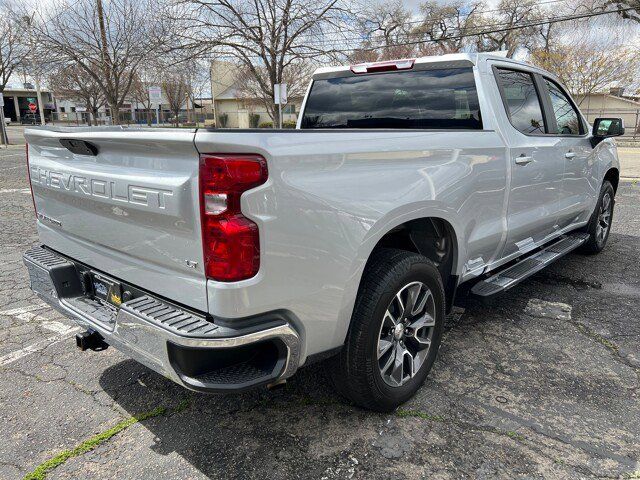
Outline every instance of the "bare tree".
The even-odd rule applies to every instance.
[[[538,32],[537,26],[528,26],[528,24],[541,18],[543,13],[536,0],[500,0],[497,11],[483,17],[482,23],[485,30],[501,30],[491,33],[485,33],[479,37],[478,50],[492,51],[497,50],[507,50],[507,57],[512,57],[518,49],[523,48],[530,50],[536,43]]]
[[[640,0],[605,0],[604,2],[600,2],[605,9],[609,9],[613,8],[621,10],[619,14],[622,18],[632,20],[640,23]]]
[[[267,81],[268,72],[263,69],[258,67],[253,71],[246,68],[241,68],[236,81],[238,96],[242,98],[246,106],[251,110],[255,101],[265,108],[271,118],[274,122],[275,127],[277,124],[277,111],[273,101],[272,92],[266,94],[261,87],[261,82],[256,80],[256,70],[262,78],[262,82]],[[283,77],[283,83],[287,83],[288,87],[287,95],[289,99],[299,98],[303,97],[313,72],[313,68],[310,63],[299,59],[297,62],[290,64]]]
[[[477,39],[468,36],[481,31],[482,17],[481,13],[485,5],[481,2],[475,2],[469,3],[460,0],[444,4],[434,1],[429,1],[421,4],[420,9],[422,16],[422,20],[419,26],[415,29],[415,33],[420,33],[425,40],[430,40],[430,43],[421,45],[419,53],[435,54],[452,53],[459,52],[477,43]]]
[[[333,48],[324,39],[325,30],[344,28],[348,12],[340,0],[256,0],[251,2],[243,0],[178,0],[177,5],[172,11],[172,17],[183,23],[177,31],[181,39],[181,47],[190,51],[194,55],[204,52],[215,55],[232,57],[247,71],[251,73],[264,98],[273,97],[273,84],[283,83],[287,72],[298,60],[329,54]],[[277,110],[271,100],[268,110],[277,125],[279,119]]]
[[[172,122],[176,127],[179,126],[179,116],[187,98],[189,89],[187,80],[184,73],[176,72],[170,72],[165,74],[161,83],[163,92],[167,100],[170,109],[173,115]]]
[[[584,38],[568,43],[560,43],[553,45],[546,49],[533,50],[530,61],[535,64],[557,75],[560,79],[578,99],[579,104],[590,94],[607,90],[613,86],[629,86],[637,75],[640,67],[640,60],[635,49],[614,44],[610,39],[605,42],[595,43],[589,38]]]
[[[369,53],[367,61],[382,60],[409,57],[415,52],[415,45],[402,45],[411,40],[412,28],[412,12],[406,8],[400,0],[393,1],[373,4],[359,14],[358,24],[359,30],[364,39],[363,49],[357,51],[360,56],[364,51],[373,52],[371,46],[376,45],[375,58]]]
[[[507,50],[508,56],[512,56],[520,49],[530,50],[539,44],[540,33],[539,28],[527,24],[542,18],[542,9],[535,0],[502,0],[496,10],[485,12],[485,3],[477,0],[456,0],[444,3],[430,0],[420,4],[420,15],[416,21],[414,15],[404,8],[401,2],[396,0],[390,3],[382,3],[363,12],[364,17],[360,22],[364,40],[351,57],[368,61],[417,55],[434,55],[473,50],[480,51]]]
[[[90,121],[97,126],[97,118],[99,109],[105,104],[105,100],[104,93],[100,87],[90,75],[78,66],[73,64],[62,66],[57,69],[49,76],[48,83],[50,88],[56,96],[62,99],[77,101],[84,103],[90,115]]]
[[[25,66],[26,60],[29,53],[28,43],[24,34],[24,30],[20,28],[19,23],[10,10],[1,7],[0,12],[0,92],[3,92],[12,75],[17,72],[20,68]]]
[[[132,80],[129,97],[137,104],[141,104],[146,111],[146,121],[148,126],[152,126],[153,112],[152,114],[153,107],[151,99],[149,95],[149,87],[158,83],[160,78],[159,67],[152,64],[150,65],[146,65],[138,69]]]
[[[193,110],[193,119],[197,124],[198,120],[196,113],[196,108],[200,108],[202,113],[202,99],[207,91],[208,93],[211,87],[210,64],[198,59],[193,59],[187,63],[186,68],[184,69],[187,85],[187,96],[189,100],[189,105]],[[186,113],[191,114],[191,109]]]
[[[74,64],[87,73],[102,90],[114,122],[118,124],[120,110],[130,91],[131,86],[141,65],[161,47],[163,22],[155,14],[157,0],[79,0],[71,2],[64,0],[51,0],[48,10],[40,10],[33,25],[39,44],[46,48],[50,58]]]

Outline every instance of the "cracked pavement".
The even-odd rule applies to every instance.
[[[332,391],[322,364],[301,369],[282,390],[256,390],[240,395],[205,395],[189,392],[113,350],[80,353],[73,344],[73,323],[43,304],[30,292],[21,254],[37,241],[22,149],[0,150],[0,439],[0,479],[20,479],[37,465],[136,414],[163,407],[177,411],[135,423],[89,452],[76,456],[49,473],[48,478],[136,479],[141,478],[405,479],[434,478],[638,478],[640,474],[640,322],[640,184],[631,180],[620,183],[613,226],[607,249],[598,256],[569,255],[487,305],[469,301],[463,314],[450,316],[439,358],[424,386],[413,399],[394,414],[373,414],[346,404]]]

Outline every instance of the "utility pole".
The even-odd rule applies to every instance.
[[[103,7],[102,0],[96,0],[97,4],[97,10],[101,40],[101,58],[102,68],[105,75],[109,92],[113,92],[109,58],[108,51],[107,40]],[[118,112],[111,111],[112,120],[112,124],[119,124],[119,118],[114,118],[114,112],[117,116]],[[114,110],[111,107],[110,110]]]
[[[38,107],[40,118],[41,126],[46,124],[44,113],[44,106],[42,100],[41,88],[40,85],[39,72],[35,71],[35,65],[36,65],[34,44],[32,30],[32,19],[30,16],[26,16],[25,19],[27,24],[28,30],[30,48],[31,66],[34,70],[33,75],[35,81]]]
[[[209,76],[211,88],[212,106],[212,111],[214,124],[214,128],[218,128],[218,125],[216,115],[215,96],[215,92],[213,76],[213,67],[214,63],[215,62],[211,61],[209,67]]]
[[[45,125],[46,123],[45,117],[44,114],[44,107],[42,99],[41,87],[40,86],[39,75],[37,72],[35,75],[35,79],[37,98],[38,106],[40,117],[41,125]]]

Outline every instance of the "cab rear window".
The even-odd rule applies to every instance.
[[[301,125],[302,129],[341,128],[431,129],[481,129],[482,125],[477,92],[472,68],[450,68],[444,69],[394,72],[315,80],[309,94]]]

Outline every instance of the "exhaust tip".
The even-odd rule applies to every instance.
[[[76,341],[76,345],[81,351],[85,351],[89,349],[93,351],[99,351],[106,350],[109,345],[105,342],[103,338],[98,332],[92,331],[85,331],[78,333],[75,337]]]
[[[267,389],[271,391],[277,390],[283,388],[286,384],[286,379],[281,379],[267,385]]]

